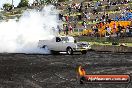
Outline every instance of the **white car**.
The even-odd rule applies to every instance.
[[[38,47],[43,48],[48,48],[48,50],[50,50],[52,54],[54,54],[60,52],[67,52],[67,54],[73,54],[73,52],[81,52],[82,54],[86,54],[88,49],[91,49],[91,47],[89,43],[85,42],[75,42],[77,41],[73,38],[75,37],[69,36],[57,36],[52,39],[50,40],[39,40],[38,45]]]

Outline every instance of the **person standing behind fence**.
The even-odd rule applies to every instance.
[[[85,20],[82,22],[82,26],[85,28],[87,28],[87,24]]]
[[[116,32],[116,23],[114,21],[113,26],[113,34],[117,33]]]
[[[63,24],[63,29],[65,35],[66,32],[66,26],[67,25]]]
[[[126,36],[128,37],[130,32],[129,25],[126,27]]]
[[[68,25],[67,24],[65,28],[66,32],[66,35],[68,35],[68,31],[69,31]]]
[[[69,17],[68,14],[65,18],[67,22],[69,21]]]
[[[72,27],[70,23],[69,28],[70,33],[74,32],[73,31],[73,28]]]
[[[72,10],[71,5],[69,5],[67,9],[68,9],[68,13],[70,17],[71,12],[71,8]]]
[[[111,35],[111,27],[109,25],[106,30],[107,31],[106,34],[107,37]]]
[[[117,29],[118,27],[117,36],[118,38],[122,30],[122,28],[120,24],[119,23]]]

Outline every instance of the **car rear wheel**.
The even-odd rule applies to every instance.
[[[67,50],[66,50],[68,55],[72,55],[73,53],[73,51],[71,47],[68,47]]]

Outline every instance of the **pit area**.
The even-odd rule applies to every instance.
[[[81,65],[86,69],[87,74],[130,74],[132,77],[132,57],[131,53],[117,53],[99,52],[95,52],[91,51],[84,55],[77,54],[73,55],[53,55],[33,54],[12,54],[8,53],[0,54],[0,88],[130,88],[132,87],[132,83],[126,84],[81,84],[79,83],[79,79],[77,79],[77,68],[80,64]]]

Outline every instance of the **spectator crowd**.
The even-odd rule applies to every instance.
[[[74,0],[71,2],[67,2],[69,3],[64,2],[58,3],[56,4],[56,8],[60,9],[61,11],[59,15],[59,20],[61,20],[64,22],[62,31],[64,31],[64,34],[69,35],[67,34],[75,32],[76,29],[84,29],[81,31],[85,31],[86,30],[91,32],[87,33],[88,36],[101,36],[105,37],[112,36],[123,37],[132,36],[131,22],[132,20],[131,3],[131,1],[129,0],[102,0],[96,2],[90,1],[78,2],[74,2]],[[124,21],[124,25],[123,23]],[[123,5],[125,6],[122,6]],[[127,21],[129,22],[126,22]]]

